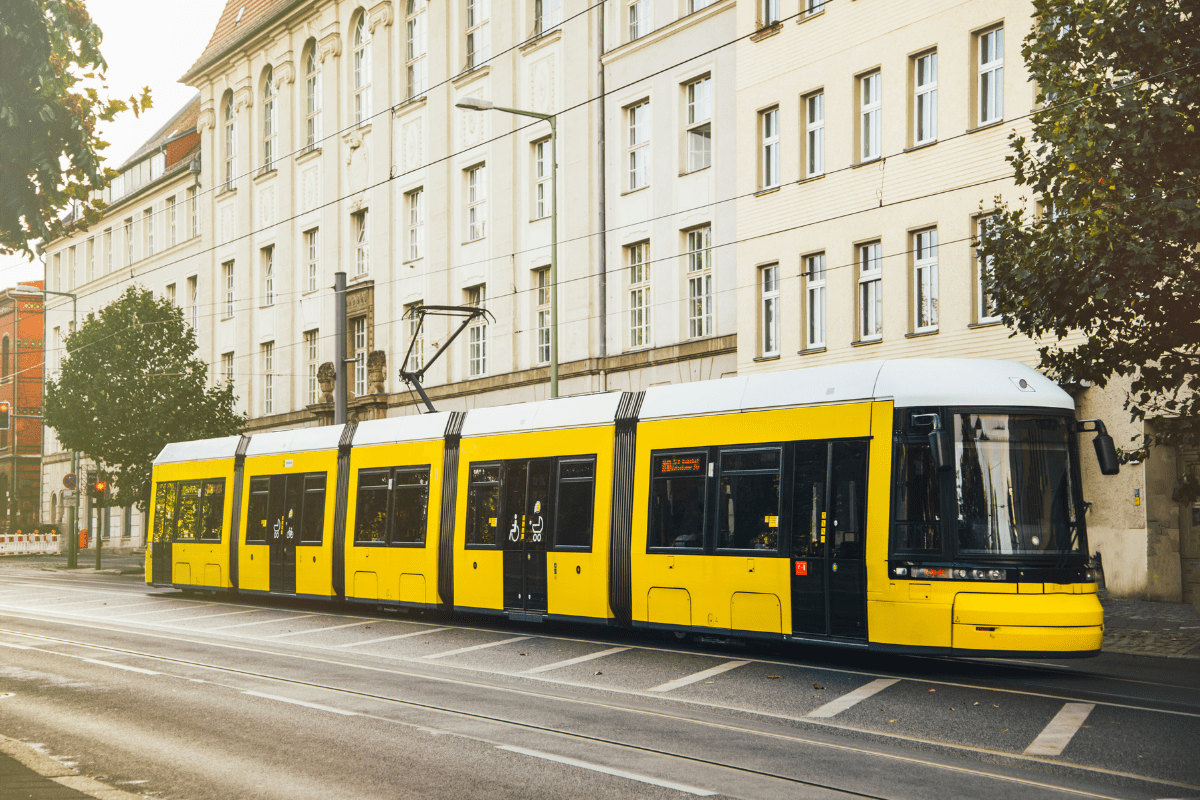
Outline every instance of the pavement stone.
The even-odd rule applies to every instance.
[[[1102,647],[1103,652],[1111,652],[1164,657],[1176,657],[1200,659],[1200,612],[1194,605],[1125,599],[1102,598],[1101,602],[1105,612],[1105,631]]]
[[[142,796],[116,789],[100,781],[82,775],[38,751],[23,742],[0,735],[0,799],[9,800],[143,800]]]

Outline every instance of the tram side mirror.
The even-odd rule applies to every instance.
[[[932,425],[932,429],[928,436],[932,459],[936,469],[940,471],[951,469],[952,463],[949,447],[949,441],[946,431],[942,428],[940,414],[919,414],[913,416],[912,421],[913,425]]]
[[[1093,441],[1100,470],[1103,475],[1107,476],[1119,474],[1120,464],[1113,438],[1109,435],[1103,422],[1098,419],[1079,421],[1079,430],[1083,432],[1094,430],[1096,434]]]

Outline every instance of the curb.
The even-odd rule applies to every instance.
[[[45,755],[23,742],[0,735],[0,752],[11,757],[19,763],[37,773],[49,781],[99,800],[145,800],[144,796],[120,790],[92,778],[81,775],[75,770]]]

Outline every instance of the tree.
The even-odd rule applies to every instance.
[[[1133,420],[1156,419],[1157,442],[1176,445],[1200,444],[1200,186],[1200,0],[1034,0],[1036,25],[1021,49],[1044,106],[1034,117],[1031,136],[1010,136],[1016,184],[1029,187],[1042,203],[1038,213],[1001,203],[979,244],[980,262],[987,265],[985,289],[1006,324],[1025,334],[1055,341],[1040,348],[1042,366],[1058,379],[1090,381],[1101,388],[1117,375],[1131,380],[1126,406]],[[1068,347],[1062,341],[1076,331],[1085,334],[1083,343]]]
[[[102,167],[99,152],[108,145],[94,136],[97,122],[109,121],[126,108],[137,114],[150,106],[149,88],[127,101],[103,97],[103,71],[107,66],[98,48],[103,34],[89,16],[82,0],[4,0],[0,21],[0,253],[22,252],[32,255],[28,242],[34,239],[50,240],[60,233],[62,212],[73,202],[76,206],[76,219],[96,220],[102,204],[92,199],[93,193],[104,188],[115,173]]]
[[[246,420],[235,413],[232,385],[206,388],[208,365],[197,357],[195,332],[184,322],[182,311],[165,299],[155,299],[151,291],[131,286],[116,301],[86,318],[80,328],[64,340],[66,355],[59,379],[46,381],[45,420],[65,449],[79,451],[97,462],[113,481],[117,490],[109,504],[117,507],[136,503],[145,511],[150,500],[152,461],[167,443],[239,434]]]

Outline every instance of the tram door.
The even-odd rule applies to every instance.
[[[792,612],[794,633],[854,638],[867,638],[866,611],[865,545],[867,456],[868,441],[836,441],[832,442],[800,442],[795,447],[792,547]]]
[[[504,604],[506,609],[545,613],[547,609],[546,527],[550,517],[549,504],[551,459],[505,461],[504,467],[504,523],[502,529],[505,535],[503,560]]]
[[[154,526],[152,533],[151,551],[152,555],[152,576],[154,583],[171,583],[173,579],[172,541],[175,534],[176,498],[178,483],[172,481],[158,483],[156,490]]]
[[[300,535],[301,502],[303,495],[303,475],[276,475],[271,477],[269,526],[268,531],[270,551],[270,592],[275,593],[294,594],[296,589],[296,545]]]

